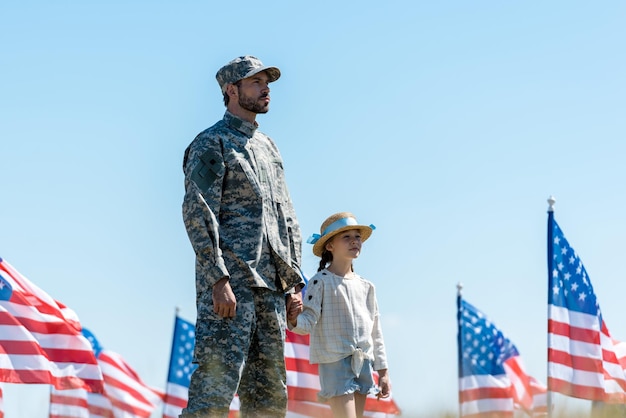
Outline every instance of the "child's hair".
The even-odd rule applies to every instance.
[[[333,258],[333,256],[331,252],[327,250],[324,250],[322,254],[321,259],[319,265],[318,272],[326,268],[327,265],[332,262]]]

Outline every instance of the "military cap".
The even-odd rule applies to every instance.
[[[222,67],[216,74],[216,78],[223,93],[225,90],[227,85],[252,76],[262,71],[266,71],[268,78],[268,82],[276,81],[281,75],[280,70],[276,67],[268,66],[264,66],[262,62],[254,56],[246,55],[234,59]]]

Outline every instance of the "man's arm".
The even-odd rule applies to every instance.
[[[183,211],[183,218],[188,236],[197,258],[200,267],[198,280],[199,290],[209,290],[221,279],[229,277],[228,271],[225,265],[219,245],[220,240],[219,231],[219,210],[222,197],[222,186],[225,167],[218,139],[212,141],[209,137],[206,141],[195,140],[186,153],[184,169],[185,177],[185,194],[182,207]]]

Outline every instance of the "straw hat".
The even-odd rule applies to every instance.
[[[374,225],[360,225],[353,214],[348,212],[342,212],[331,215],[323,222],[320,229],[320,234],[312,234],[306,242],[310,244],[314,244],[313,249],[313,253],[317,256],[321,257],[325,247],[325,244],[334,236],[344,231],[356,229],[360,230],[362,242],[366,241],[370,236],[375,227]]]

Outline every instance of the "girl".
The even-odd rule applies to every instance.
[[[370,237],[375,226],[359,225],[352,213],[342,212],[333,215],[324,221],[320,229],[320,234],[314,234],[307,242],[314,244],[313,253],[321,258],[317,274],[310,279],[308,283],[302,313],[291,310],[288,317],[289,329],[298,334],[311,334],[310,347],[310,362],[319,364],[319,373],[321,389],[318,396],[323,401],[328,401],[335,418],[362,418],[367,394],[376,391],[371,370],[376,370],[379,375],[379,386],[378,397],[387,398],[390,393],[389,377],[387,373],[387,362],[374,285],[354,272],[352,261],[359,256],[362,243]]]

